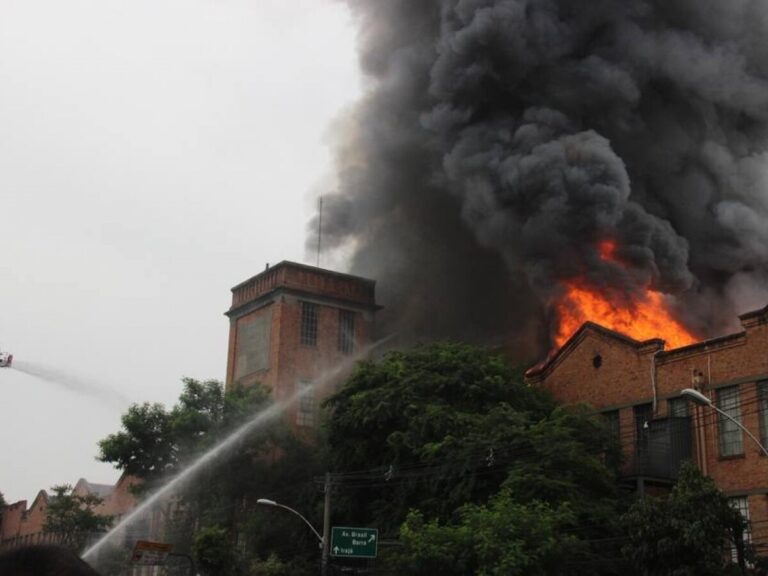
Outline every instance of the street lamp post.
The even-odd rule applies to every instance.
[[[324,544],[327,538],[324,538],[304,516],[294,509],[269,499],[261,498],[257,500],[257,504],[281,508],[294,514],[303,520],[303,521],[310,529],[318,539],[321,548],[323,552],[322,564],[321,571],[324,576],[327,572],[327,562],[326,551],[328,547]]]
[[[702,406],[707,406],[714,410],[718,413],[732,421],[735,424],[753,440],[761,450],[764,455],[768,456],[768,451],[764,445],[745,427],[737,420],[716,406],[711,400],[701,393],[696,390],[690,388],[682,389],[681,395],[691,400],[695,403]]]
[[[301,518],[307,526],[308,526],[318,539],[321,546],[323,545],[323,538],[320,534],[304,516],[294,509],[284,505],[272,500],[262,498],[257,500],[257,504],[264,505],[281,508],[289,511]]]

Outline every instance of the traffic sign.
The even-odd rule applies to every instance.
[[[341,557],[374,558],[377,556],[378,535],[378,530],[369,528],[345,527],[333,527],[332,530],[330,552],[332,556]]]
[[[168,556],[172,550],[172,545],[165,543],[140,540],[136,542],[131,558],[131,563],[143,566],[153,566],[164,565]]]

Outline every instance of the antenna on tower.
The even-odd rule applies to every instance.
[[[320,262],[322,234],[322,218],[323,198],[321,194],[319,198],[318,217],[318,229],[317,252],[317,258],[316,263],[317,267],[320,267]]]

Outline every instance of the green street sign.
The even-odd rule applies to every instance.
[[[332,527],[330,552],[332,556],[341,557],[373,558],[377,557],[378,530],[369,528],[345,527]]]

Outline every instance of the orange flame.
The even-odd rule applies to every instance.
[[[620,298],[610,298],[610,292],[587,286],[580,278],[567,283],[565,293],[555,307],[559,322],[554,338],[555,344],[560,348],[584,322],[590,321],[640,341],[658,337],[666,341],[668,348],[676,348],[696,342],[697,338],[671,315],[663,295],[659,292],[647,289],[631,302],[625,302]],[[609,239],[600,242],[596,248],[602,260],[618,263],[615,253],[617,246],[616,242]]]

